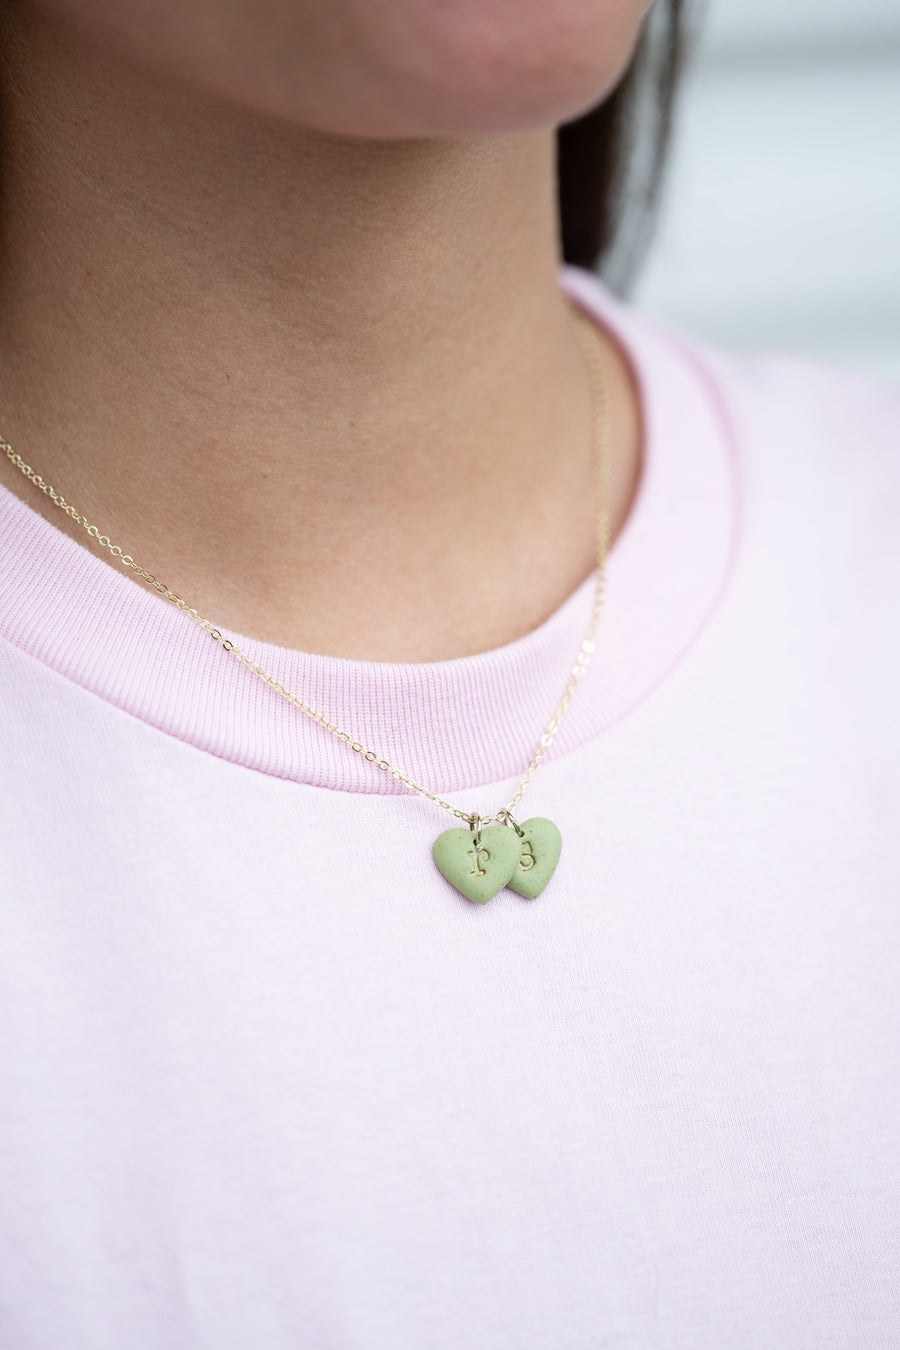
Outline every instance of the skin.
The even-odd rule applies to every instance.
[[[450,659],[512,642],[545,620],[594,568],[594,514],[588,388],[568,309],[559,292],[553,156],[555,126],[605,95],[628,61],[646,5],[626,0],[270,0],[9,0],[0,13],[3,166],[0,214],[0,429],[26,459],[99,527],[224,629],[284,645],[359,659],[417,661]],[[616,343],[600,332],[613,415],[611,514],[615,541],[633,501],[640,472],[640,415],[633,378]],[[90,549],[96,547],[1,458],[0,482]]]

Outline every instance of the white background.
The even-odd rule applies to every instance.
[[[700,22],[698,39],[684,81],[673,149],[657,232],[646,262],[631,292],[634,301],[703,337],[733,346],[790,349],[900,379],[900,0],[712,0]]]

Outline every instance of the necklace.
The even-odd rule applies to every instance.
[[[598,339],[593,323],[571,302],[573,317],[590,384],[597,506],[596,527],[597,561],[595,597],[591,617],[564,692],[510,801],[489,816],[463,810],[429,789],[316,710],[255,663],[207,619],[132,558],[73,507],[0,436],[0,447],[14,466],[125,567],[202,627],[220,646],[304,714],[386,776],[462,821],[464,826],[447,829],[434,841],[433,860],[447,881],[472,902],[484,904],[505,887],[528,899],[539,896],[554,874],[561,852],[561,834],[555,823],[540,816],[519,823],[513,814],[544,759],[593,652],[604,597],[605,567],[609,539],[608,478],[609,412]]]

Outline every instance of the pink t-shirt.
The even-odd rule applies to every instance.
[[[520,813],[554,818],[565,841],[557,875],[536,901],[504,891],[483,907],[464,901],[435,870],[431,843],[453,821],[361,760],[273,693],[172,606],[50,525],[18,496],[0,488],[0,1340],[4,1350],[896,1350],[900,1343],[900,698],[900,394],[798,359],[714,353],[621,307],[591,277],[568,268],[561,280],[617,333],[637,371],[647,433],[636,505],[611,554],[597,654]],[[509,798],[564,687],[593,602],[590,580],[536,631],[497,651],[432,665],[382,665],[313,656],[238,637],[250,656],[341,725],[468,811],[493,812]]]

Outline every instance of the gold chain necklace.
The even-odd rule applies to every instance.
[[[216,627],[101,532],[23,460],[1,435],[0,446],[12,464],[117,560],[202,627],[223,648],[290,703],[382,773],[466,823],[467,828],[452,828],[439,835],[433,850],[435,862],[446,879],[469,900],[484,904],[506,886],[529,899],[541,894],[555,871],[561,849],[561,834],[554,823],[540,816],[519,824],[513,814],[548,751],[593,652],[604,597],[605,567],[609,538],[609,410],[598,339],[593,323],[572,303],[573,316],[590,383],[597,500],[596,534],[597,554],[596,591],[591,618],[565,690],[509,803],[490,816],[464,811],[434,793],[327,718],[257,665]]]

